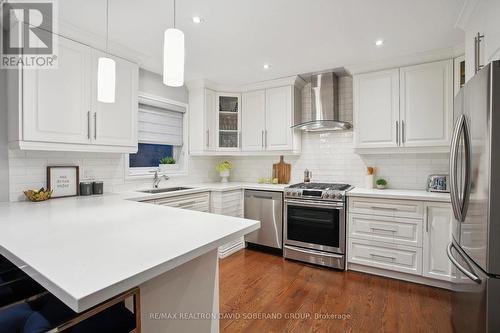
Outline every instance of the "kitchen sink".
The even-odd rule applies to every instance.
[[[137,191],[139,192],[152,194],[163,193],[172,192],[177,191],[193,189],[190,187],[171,187],[169,188],[165,188],[153,189]]]

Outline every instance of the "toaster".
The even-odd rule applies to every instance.
[[[448,193],[449,191],[449,176],[446,174],[435,174],[429,176],[427,182],[427,186],[426,190],[430,192],[444,192]]]

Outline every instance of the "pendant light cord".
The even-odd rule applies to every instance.
[[[108,55],[108,51],[109,35],[109,0],[107,0],[106,3],[106,55]]]

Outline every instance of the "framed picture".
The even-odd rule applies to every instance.
[[[79,193],[79,166],[47,166],[47,189],[53,189],[52,198],[65,197],[77,196]]]

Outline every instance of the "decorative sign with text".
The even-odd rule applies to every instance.
[[[47,169],[47,188],[53,190],[52,198],[63,197],[78,196],[79,172],[79,166],[48,166]]]

